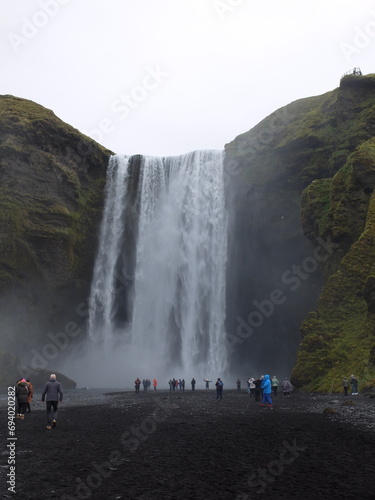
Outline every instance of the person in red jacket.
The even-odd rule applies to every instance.
[[[154,391],[158,390],[157,389],[157,383],[158,385],[157,380],[156,378],[153,379],[153,383]]]
[[[135,383],[135,393],[139,393],[140,386],[141,384],[141,380],[138,378],[137,378],[134,383]]]

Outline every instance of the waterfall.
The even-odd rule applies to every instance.
[[[169,376],[220,376],[227,367],[227,354],[225,340],[225,277],[227,257],[227,215],[225,206],[222,151],[196,151],[185,155],[163,158],[114,156],[110,159],[107,176],[106,197],[98,251],[93,276],[89,312],[89,337],[93,343],[116,351],[116,358],[139,369],[139,377],[162,372]]]

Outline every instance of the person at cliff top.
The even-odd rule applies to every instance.
[[[356,377],[352,374],[351,377],[352,395],[358,395],[358,381]]]
[[[15,391],[17,399],[18,407],[17,418],[24,419],[24,416],[26,412],[27,404],[29,393],[29,388],[26,379],[23,378],[17,382]]]
[[[267,404],[268,407],[272,409],[272,399],[271,397],[272,389],[270,377],[269,375],[265,375],[262,381],[261,387],[263,390],[263,397],[262,401],[261,406],[265,406]]]
[[[56,375],[51,373],[49,381],[45,385],[44,389],[42,393],[42,402],[46,399],[47,421],[47,429],[51,429],[52,427],[56,427],[57,423],[58,405],[58,401],[62,402],[63,398],[63,392],[61,384],[56,380]]]
[[[279,382],[276,376],[277,375],[274,375],[271,381],[272,389],[274,397],[275,396],[277,396],[277,391],[279,384]]]

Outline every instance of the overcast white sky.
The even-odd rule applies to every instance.
[[[375,3],[371,0],[271,0],[267,1],[243,0],[16,0],[0,0],[1,65],[0,94],[10,94],[32,100],[54,111],[57,116],[118,154],[175,155],[197,149],[219,149],[278,108],[300,98],[321,94],[336,88],[343,73],[358,65],[364,73],[374,73],[375,23]]]

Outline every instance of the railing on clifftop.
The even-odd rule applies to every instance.
[[[350,70],[343,74],[340,80],[341,81],[345,76],[349,75],[362,76],[362,72],[359,67],[356,67],[351,70]]]

